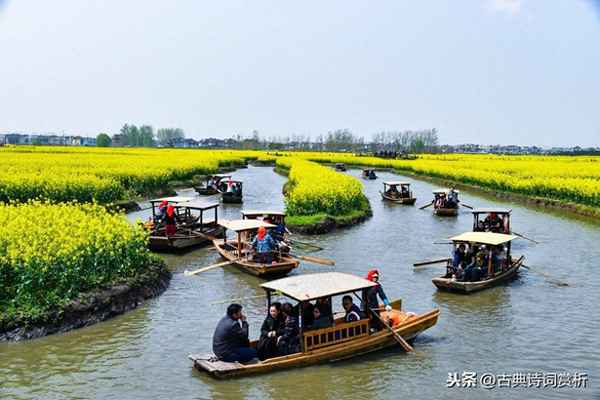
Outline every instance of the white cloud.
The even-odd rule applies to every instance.
[[[497,12],[502,12],[514,15],[518,14],[521,10],[522,0],[490,0],[490,7],[492,11]]]

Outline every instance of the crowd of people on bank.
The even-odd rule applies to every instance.
[[[349,323],[369,318],[373,330],[383,329],[380,317],[379,298],[383,301],[385,311],[391,311],[391,305],[379,281],[379,271],[375,269],[369,271],[366,278],[376,284],[367,290],[366,304],[361,307],[354,303],[352,296],[346,295],[342,297],[342,304],[344,315],[341,321],[336,322],[332,308],[331,297],[320,298],[313,301],[302,302],[297,304],[274,302],[270,304],[268,313],[261,327],[259,339],[255,346],[251,346],[249,339],[249,326],[241,304],[232,304],[228,306],[226,314],[218,323],[213,336],[213,351],[218,359],[228,362],[247,362],[254,359],[265,360],[270,358],[288,355],[301,351],[301,332],[332,327],[337,323]]]

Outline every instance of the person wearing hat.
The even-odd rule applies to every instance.
[[[386,311],[391,311],[392,309],[388,298],[379,282],[379,271],[376,269],[371,269],[368,273],[366,279],[377,284],[367,289],[367,308],[369,315],[374,314],[372,320],[372,327],[378,330],[382,328],[379,316],[380,314],[378,296],[384,304]]]
[[[255,251],[255,256],[254,258],[257,262],[270,264],[273,260],[273,252],[275,248],[276,244],[272,238],[267,232],[265,226],[260,226],[257,233],[251,244]]]

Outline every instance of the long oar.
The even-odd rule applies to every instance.
[[[435,264],[444,263],[448,262],[449,260],[449,258],[442,258],[444,259],[432,260],[424,261],[416,263],[413,264],[413,267],[417,267]]]
[[[421,210],[422,210],[434,204],[434,202],[430,202],[432,203],[429,203],[419,208]]]
[[[530,241],[536,244],[540,244],[541,243],[537,241],[527,237],[523,235],[513,231],[511,233],[522,238]]]
[[[474,210],[474,207],[464,203],[460,202],[460,206],[461,204],[462,206],[472,210],[473,208]]]
[[[323,248],[321,247],[310,243],[298,241],[298,240],[289,239],[288,241],[290,244],[294,244],[304,246],[311,247],[319,250],[323,250]]]
[[[408,352],[414,352],[414,348],[401,336],[390,326],[383,320],[375,310],[371,309],[373,315],[375,315],[379,320],[386,328],[389,332],[391,332],[395,340]]]
[[[235,260],[227,261],[215,264],[195,270],[191,271],[185,270],[184,273],[185,276],[189,276],[194,275],[214,269],[221,267],[222,267],[233,264],[238,261],[240,260],[238,259]]]
[[[310,256],[305,256],[293,254],[288,254],[292,257],[312,263],[317,264],[330,266],[334,266],[335,265],[335,261],[318,257]]]

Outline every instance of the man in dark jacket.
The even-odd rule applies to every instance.
[[[357,321],[363,318],[363,314],[358,306],[354,304],[351,296],[345,295],[342,299],[342,306],[346,312],[345,317],[345,322],[352,322]]]
[[[227,362],[247,362],[257,357],[257,353],[255,349],[250,347],[248,336],[249,332],[248,324],[245,317],[242,313],[242,306],[238,304],[230,304],[227,309],[227,315],[220,320],[215,330],[213,337],[213,351],[218,358]]]

